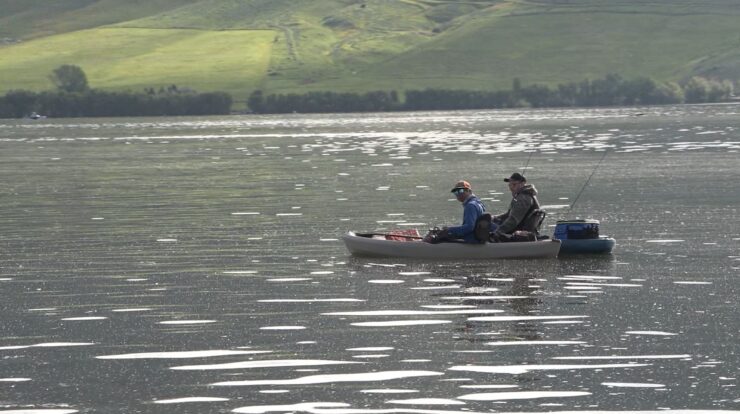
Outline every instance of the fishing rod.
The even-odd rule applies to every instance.
[[[605,158],[608,152],[608,149],[604,151],[603,155],[599,161],[594,168],[592,172],[586,181],[576,197],[576,198],[570,206],[568,211],[572,210],[575,205],[583,192],[589,183],[591,179]]]
[[[526,163],[525,166],[524,166],[521,174],[524,175],[525,175],[525,172],[527,169],[533,154],[534,154],[535,151],[533,149],[530,153]]]

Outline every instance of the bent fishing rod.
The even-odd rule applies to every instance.
[[[573,202],[569,207],[569,211],[573,209],[578,200],[585,189],[589,183],[591,179],[605,158],[608,153],[608,149],[606,149],[603,154],[601,158],[594,168],[593,170],[584,184]]]
[[[529,156],[525,165],[522,170],[522,175],[525,175],[525,173],[527,169],[533,154],[534,154],[535,150],[531,150]]]

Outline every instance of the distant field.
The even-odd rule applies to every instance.
[[[53,69],[63,64],[74,64],[81,67],[87,74],[90,85],[95,88],[140,90],[145,87],[173,84],[190,87],[199,91],[221,90],[246,95],[260,84],[269,64],[275,32],[269,31],[218,31],[159,29],[132,29],[106,28],[76,32],[30,41],[0,49],[0,90],[6,91],[12,89],[44,90],[53,88],[48,76]]]
[[[0,76],[0,92],[19,88],[40,90],[52,88],[47,75],[60,64],[74,64],[83,68],[94,88],[139,90],[144,87],[175,84],[203,91],[223,90],[232,93],[237,103],[257,87],[268,93],[301,93],[314,90],[355,91],[439,88],[486,90],[508,89],[515,77],[526,83],[554,85],[617,73],[627,78],[644,76],[659,80],[681,81],[695,74],[740,82],[740,7],[737,0],[400,0],[63,0],[0,0]]]
[[[148,0],[144,1],[136,0],[0,0],[0,37],[7,37],[17,39],[30,39],[97,27],[149,16],[176,9],[182,6],[199,1],[197,0]]]
[[[411,50],[359,70],[356,77],[384,89],[395,88],[405,89],[430,87],[476,89],[498,89],[510,87],[513,79],[518,78],[527,83],[542,83],[550,85],[587,79],[600,78],[609,73],[616,73],[628,78],[646,76],[661,80],[681,81],[693,75],[716,76],[740,81],[740,67],[737,63],[740,53],[740,15],[731,13],[709,15],[674,7],[671,14],[643,8],[632,7],[595,11],[573,8],[547,13],[538,8],[518,9],[508,13],[480,12],[478,17]],[[343,88],[354,83],[348,78],[327,80],[310,88]]]

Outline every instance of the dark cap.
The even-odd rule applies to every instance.
[[[466,181],[462,180],[458,182],[457,182],[453,188],[452,188],[451,192],[454,192],[455,190],[462,189],[471,190],[472,188],[470,184]]]
[[[527,181],[525,177],[521,174],[517,172],[515,172],[508,178],[504,178],[504,181],[507,182],[514,181],[521,182],[525,182]]]

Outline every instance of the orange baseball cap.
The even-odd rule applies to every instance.
[[[453,192],[459,189],[462,189],[471,190],[472,188],[468,181],[460,180],[462,181],[457,182],[453,188],[452,188],[451,192]]]

